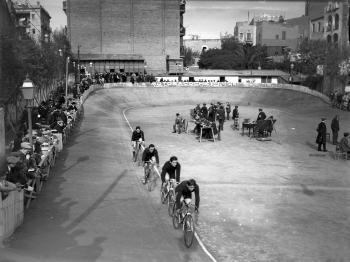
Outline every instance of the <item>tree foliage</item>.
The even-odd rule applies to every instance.
[[[259,66],[263,67],[266,63],[266,59],[267,55],[266,47],[262,46],[254,46],[247,44],[244,45],[238,42],[232,37],[222,39],[221,49],[211,49],[201,54],[199,64],[200,68],[207,69],[234,69],[238,70],[243,69],[249,69],[258,68]]]
[[[184,66],[190,66],[194,64],[195,62],[195,58],[198,57],[199,57],[199,53],[195,51],[194,51],[189,47],[184,47]]]

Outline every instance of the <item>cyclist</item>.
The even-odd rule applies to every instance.
[[[155,158],[155,161],[158,167],[159,167],[159,158],[157,149],[155,148],[154,144],[150,144],[144,151],[142,156],[142,160],[145,172],[144,183],[144,184],[147,182],[149,166],[152,159]]]
[[[195,210],[198,212],[200,200],[199,191],[199,187],[195,180],[191,179],[186,181],[186,180],[181,182],[175,189],[176,197],[176,209],[177,213],[181,208],[182,206],[182,202],[180,203],[182,196],[184,200],[185,199],[188,198],[192,199],[192,192],[196,193],[195,194]]]
[[[136,126],[136,127],[132,134],[131,141],[132,141],[133,159],[135,158],[136,146],[138,141],[141,144],[143,144],[145,140],[144,137],[144,133],[141,129],[140,126]]]
[[[178,163],[178,159],[176,156],[172,156],[169,161],[165,162],[165,163],[162,168],[161,176],[162,184],[161,188],[163,191],[166,187],[165,178],[166,173],[168,173],[169,177],[169,179],[175,179],[178,184],[180,181],[180,176],[181,166],[179,162]]]

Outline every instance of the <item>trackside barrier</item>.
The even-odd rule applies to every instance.
[[[22,189],[20,192],[16,191],[11,191],[5,199],[2,198],[0,193],[0,247],[3,241],[3,240],[9,237],[13,234],[17,227],[23,223],[24,215],[24,193]],[[102,88],[102,85],[92,85],[83,94],[80,98],[81,106],[92,92]],[[69,130],[65,130],[68,137],[71,131],[70,129],[74,126],[69,126]],[[62,147],[63,149],[64,141],[68,140],[65,136],[65,139],[61,138],[62,142]],[[53,157],[52,161],[50,161],[49,166],[53,165],[55,161]],[[30,202],[27,202],[27,207],[29,207]]]
[[[103,88],[114,88],[121,87],[125,88],[142,87],[186,87],[213,87],[211,88],[220,87],[228,87],[249,88],[284,89],[291,90],[308,94],[319,98],[326,103],[330,105],[330,100],[328,96],[304,86],[289,84],[283,84],[261,83],[257,84],[251,83],[241,83],[219,82],[155,82],[151,83],[134,83],[136,84],[128,83],[105,83]]]
[[[19,226],[23,223],[24,213],[24,201],[23,190],[19,191],[15,191],[9,192],[8,196],[2,201],[0,195],[0,246],[4,239],[10,237],[18,226]]]

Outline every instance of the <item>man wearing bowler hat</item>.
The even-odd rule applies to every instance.
[[[326,135],[327,133],[326,120],[325,118],[321,118],[321,122],[320,122],[316,131],[318,132],[316,140],[316,142],[318,145],[318,151],[321,151],[321,146],[323,146],[323,151],[326,152],[327,152],[326,145]]]

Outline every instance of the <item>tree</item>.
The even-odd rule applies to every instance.
[[[184,47],[184,66],[190,66],[194,64],[195,62],[195,58],[198,57],[199,57],[199,52],[194,51],[189,47]]]

